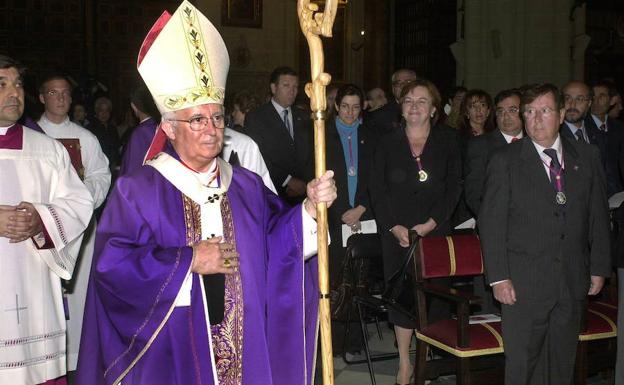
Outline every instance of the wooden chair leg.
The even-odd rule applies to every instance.
[[[414,368],[414,377],[416,385],[425,385],[426,363],[427,343],[417,339],[416,350],[416,354]]]
[[[577,350],[575,363],[574,384],[577,385],[585,385],[587,380],[588,372],[588,360],[587,353],[588,345],[587,341],[579,341],[577,346]]]
[[[470,368],[470,358],[461,358],[457,357],[457,372],[456,381],[457,385],[471,385]]]

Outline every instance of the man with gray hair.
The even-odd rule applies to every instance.
[[[331,170],[306,185],[307,200],[291,208],[264,185],[259,176],[243,168],[230,165],[218,157],[223,147],[225,125],[223,103],[229,60],[225,44],[215,27],[189,1],[184,1],[173,15],[163,14],[149,32],[139,52],[138,69],[163,117],[146,156],[145,165],[129,175],[118,178],[101,219],[87,302],[77,377],[77,385],[172,385],[205,384],[276,385],[313,384],[318,304],[315,207],[320,201],[330,205],[337,197]]]

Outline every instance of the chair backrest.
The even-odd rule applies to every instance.
[[[354,234],[347,239],[347,253],[351,254],[353,258],[359,259],[361,258],[376,259],[381,257],[382,253],[380,236],[377,234]]]
[[[455,276],[461,276],[478,275],[483,274],[484,269],[480,246],[480,241],[476,235],[455,235],[443,237],[426,237],[420,239],[419,252],[416,256],[418,259],[418,280],[425,279]]]

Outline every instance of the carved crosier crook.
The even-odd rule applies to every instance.
[[[305,84],[305,91],[310,99],[310,103],[314,125],[315,149],[315,174],[318,179],[326,170],[325,147],[325,112],[327,105],[325,90],[332,77],[324,71],[324,56],[322,42],[320,36],[331,37],[333,24],[336,14],[338,0],[326,0],[323,13],[318,12],[318,5],[310,2],[310,0],[298,0],[297,9],[301,28],[309,46],[311,69],[311,83]],[[323,385],[334,385],[329,293],[327,205],[321,202],[317,207],[318,260],[320,300],[319,305],[319,315],[321,334],[321,353],[323,368]]]

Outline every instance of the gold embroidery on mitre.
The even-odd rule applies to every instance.
[[[185,95],[167,95],[164,99],[164,105],[168,108],[174,110],[179,109],[188,104],[196,105],[199,102],[222,102],[224,98],[225,88],[215,86],[207,57],[200,27],[197,22],[197,13],[195,9],[189,6],[185,6],[181,13],[182,23],[187,41],[187,45],[193,66],[194,73],[197,80],[197,86],[188,90]]]

